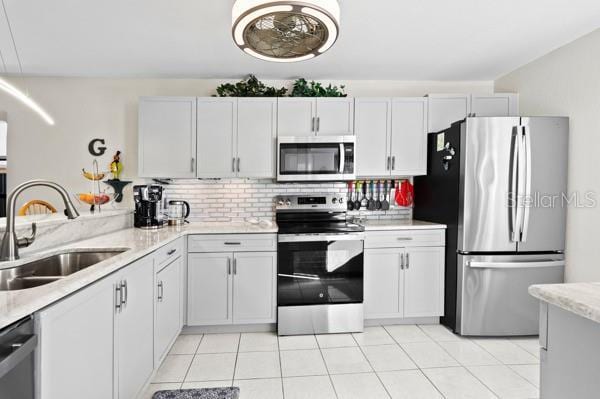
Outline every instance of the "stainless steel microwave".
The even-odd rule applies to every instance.
[[[356,179],[354,155],[355,151],[355,136],[324,136],[322,137],[278,137],[277,152],[277,180],[286,182],[319,181],[344,181]]]

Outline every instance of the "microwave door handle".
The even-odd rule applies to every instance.
[[[344,144],[340,142],[339,147],[340,153],[340,157],[339,174],[343,174],[345,169],[345,151]]]
[[[527,238],[527,234],[529,225],[530,213],[531,184],[532,175],[531,144],[531,139],[529,126],[523,126],[523,135],[525,151],[524,150],[525,162],[525,179],[524,183],[525,187],[525,200],[523,203],[523,218],[521,232],[521,242],[525,242]]]

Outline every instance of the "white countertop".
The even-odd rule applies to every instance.
[[[0,268],[12,267],[68,250],[87,249],[128,249],[122,253],[53,283],[29,289],[16,291],[0,291],[0,329],[53,303],[103,278],[178,238],[194,234],[236,234],[277,233],[278,229],[276,224],[269,225],[244,223],[192,223],[179,227],[169,227],[159,230],[149,231],[131,228],[72,243],[26,256],[17,261],[0,263]],[[366,231],[410,229],[443,229],[445,225],[413,220],[380,220],[363,222]]]
[[[570,283],[568,284],[558,284],[536,285],[529,287],[529,293],[536,298],[590,320],[600,323],[600,283]]]
[[[118,255],[52,283],[30,289],[15,291],[0,291],[0,329],[49,305],[84,287],[93,283],[133,262],[178,238],[192,234],[218,234],[277,233],[277,227],[274,223],[272,226],[255,225],[247,223],[192,223],[181,227],[167,227],[161,230],[149,231],[131,228],[69,244],[62,247],[37,253],[14,262],[6,262],[1,264],[2,268],[14,266],[68,250],[87,249],[122,249],[127,248],[128,250]]]
[[[374,231],[397,230],[407,230],[430,229],[445,229],[447,225],[415,220],[392,220],[367,220],[359,223],[364,226],[366,231]]]

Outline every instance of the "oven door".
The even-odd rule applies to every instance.
[[[364,233],[351,233],[350,234],[318,235],[279,235],[278,242],[278,306],[286,306],[359,303],[363,303],[363,287]]]
[[[355,179],[354,164],[354,138],[341,137],[337,138],[300,138],[288,137],[279,139],[278,146],[278,181],[324,181],[351,180]]]

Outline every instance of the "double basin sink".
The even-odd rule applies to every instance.
[[[60,253],[11,268],[4,269],[0,269],[0,291],[13,291],[31,288],[57,281],[77,272],[120,254],[126,251],[126,249],[84,250],[68,251]]]

